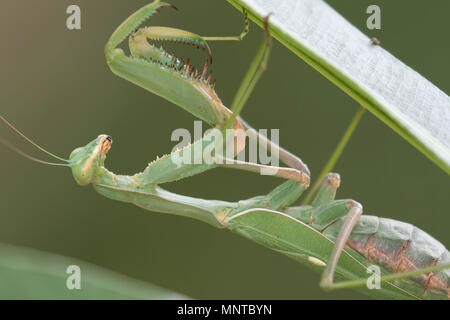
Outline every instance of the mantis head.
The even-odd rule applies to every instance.
[[[30,139],[0,115],[0,120],[2,121],[20,136],[23,138],[35,147],[48,155],[62,162],[60,163],[50,162],[36,158],[21,150],[10,143],[6,140],[0,137],[0,142],[27,159],[40,163],[48,165],[70,167],[77,183],[82,186],[92,183],[98,173],[99,169],[104,165],[106,155],[110,148],[112,143],[111,137],[107,135],[100,135],[94,140],[87,144],[86,146],[75,149],[71,154],[68,160],[58,156],[48,151]]]
[[[69,166],[71,167],[74,178],[79,185],[84,186],[90,184],[95,178],[99,168],[103,167],[107,152],[108,152],[111,146],[112,142],[111,137],[107,135],[99,135],[96,139],[87,144],[86,146],[75,149],[71,154],[69,158]]]

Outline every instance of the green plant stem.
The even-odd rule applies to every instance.
[[[336,147],[333,153],[319,175],[314,184],[307,195],[304,199],[302,205],[310,203],[322,181],[325,177],[335,166],[341,155],[357,126],[365,110],[361,105],[355,114],[353,118],[340,141]]]

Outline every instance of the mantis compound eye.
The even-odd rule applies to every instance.
[[[100,135],[94,140],[87,144],[86,146],[75,149],[71,154],[69,160],[73,175],[77,183],[83,186],[91,183],[96,176],[99,169],[103,164],[107,153],[111,147],[112,139],[109,135]]]
[[[106,154],[109,150],[111,148],[112,140],[111,136],[107,135],[103,135],[102,134],[100,142],[101,141],[99,145],[100,147],[98,155],[100,157]]]

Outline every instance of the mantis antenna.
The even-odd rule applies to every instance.
[[[69,161],[50,152],[46,150],[30,139],[26,136],[13,125],[9,122],[0,114],[0,119],[6,124],[15,132],[31,144],[38,149],[51,156],[57,159],[65,162],[69,162]],[[69,164],[55,163],[42,160],[36,158],[26,153],[14,146],[10,143],[4,139],[0,137],[0,142],[12,150],[16,152],[22,156],[30,160],[40,163],[49,165],[62,166],[69,166]]]

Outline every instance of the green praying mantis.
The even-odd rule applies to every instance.
[[[132,13],[113,33],[105,46],[105,59],[113,73],[181,107],[216,129],[189,145],[153,161],[142,172],[131,175],[117,175],[105,168],[104,163],[113,140],[107,135],[100,135],[85,146],[75,149],[67,160],[45,150],[24,135],[1,116],[2,120],[20,135],[41,150],[61,161],[56,165],[69,166],[78,185],[92,185],[97,192],[111,199],[131,203],[151,211],[180,215],[200,220],[215,227],[228,229],[323,272],[320,284],[325,289],[354,287],[376,297],[448,299],[450,286],[450,253],[442,244],[423,231],[407,223],[373,216],[362,215],[362,205],[352,200],[335,200],[340,181],[339,175],[331,172],[318,184],[311,200],[300,206],[291,206],[310,185],[310,172],[301,159],[260,134],[242,119],[239,114],[268,64],[271,42],[268,24],[270,16],[266,17],[264,41],[257,53],[234,99],[230,110],[224,106],[215,91],[207,61],[201,71],[163,48],[152,45],[151,41],[173,41],[192,45],[206,50],[210,64],[213,57],[207,41],[224,40],[241,40],[249,30],[246,12],[244,31],[237,37],[203,37],[187,31],[165,27],[140,27],[143,22],[163,8],[177,8],[173,5],[157,0]],[[275,176],[286,180],[269,193],[236,202],[200,199],[177,194],[164,190],[160,185],[199,174],[217,167],[222,167],[259,173],[269,169]],[[265,143],[270,151],[279,153],[279,158],[289,167],[270,166],[234,159],[246,147],[245,136],[250,140]],[[366,285],[370,265],[377,265],[383,270],[381,287],[370,290]],[[195,152],[198,148],[211,150],[211,161],[197,161]],[[54,164],[34,158],[3,141],[8,146],[30,159],[47,164]],[[128,36],[130,55],[118,47]],[[227,140],[218,138],[231,130],[232,138]],[[173,161],[174,157],[194,160],[181,163]],[[225,147],[226,156],[216,150]]]

